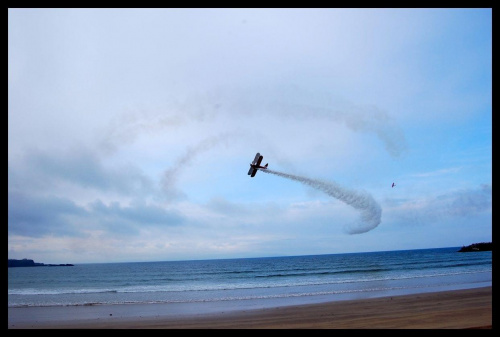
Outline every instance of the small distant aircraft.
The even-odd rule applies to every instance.
[[[248,176],[249,175],[252,177],[254,177],[258,169],[267,169],[268,165],[268,163],[265,164],[265,166],[260,166],[263,156],[260,155],[260,153],[257,153],[252,163],[250,163],[250,168],[248,172]]]
[[[392,189],[395,185],[396,186],[394,182],[392,184]]]

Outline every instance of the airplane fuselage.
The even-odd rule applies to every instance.
[[[267,169],[267,165],[269,164],[267,164],[264,166],[256,165],[254,164],[250,164],[251,167],[255,169]]]

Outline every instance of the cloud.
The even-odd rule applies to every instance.
[[[452,173],[456,173],[460,171],[463,168],[459,167],[452,167],[454,168],[450,168],[438,170],[430,172],[420,173],[411,175],[414,177],[424,178],[429,177],[444,175]]]
[[[434,223],[446,219],[474,217],[485,212],[491,212],[492,208],[492,187],[488,184],[483,184],[474,189],[463,189],[427,198],[396,200],[389,200],[389,208],[386,212],[392,218],[399,223],[418,224],[425,224]]]
[[[26,150],[17,162],[9,163],[9,184],[9,188],[44,192],[60,193],[64,195],[69,186],[80,189],[113,192],[128,196],[147,195],[153,193],[154,187],[151,179],[142,174],[140,169],[131,165],[123,165],[116,167],[104,166],[103,159],[90,149],[82,146],[77,146],[62,150],[48,149],[44,151],[33,148]]]
[[[447,205],[444,208],[450,216],[459,216],[464,217],[477,214],[486,211],[491,210],[492,204],[492,186],[487,184],[482,184],[479,188],[475,189],[462,190],[442,196],[441,200],[437,204],[438,207],[443,205]]]
[[[59,236],[83,236],[89,231],[98,229],[106,231],[114,235],[136,235],[143,229],[157,227],[164,228],[184,224],[184,216],[177,210],[164,208],[160,206],[147,204],[143,202],[133,204],[129,206],[122,206],[117,202],[113,202],[107,205],[98,199],[85,206],[79,206],[67,198],[51,196],[37,196],[9,191],[8,217],[9,235],[17,235],[29,237]]]
[[[64,236],[79,235],[79,228],[71,221],[76,218],[84,219],[88,217],[87,211],[70,200],[66,198],[51,196],[35,196],[18,192],[13,192],[9,191],[8,198],[8,227],[9,235],[20,235],[30,237],[37,237],[51,235]]]
[[[89,204],[90,215],[95,217],[95,221],[99,224],[101,228],[106,228],[122,233],[127,233],[131,234],[139,232],[141,228],[178,226],[184,222],[184,218],[177,210],[171,210],[155,205],[149,205],[142,202],[134,204],[130,206],[122,206],[117,202],[113,202],[106,206],[102,201],[97,200]]]

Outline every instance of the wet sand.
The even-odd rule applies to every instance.
[[[143,315],[146,311],[160,308],[152,304],[139,307],[135,305],[125,305],[126,311],[113,315],[107,313],[113,310],[112,306],[84,306],[70,313],[67,308],[9,308],[8,329],[28,328],[86,329],[300,329],[492,329],[492,287],[480,288],[377,298],[339,301],[315,304],[299,305],[272,308],[204,313],[185,313],[178,315],[169,314]],[[39,319],[40,315],[33,316],[35,309],[43,311],[44,319]],[[25,317],[39,317],[31,322]],[[91,314],[100,316],[91,318]]]

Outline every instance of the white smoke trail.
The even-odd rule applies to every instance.
[[[308,185],[316,189],[320,190],[333,197],[353,207],[361,212],[361,221],[357,223],[351,224],[345,227],[346,232],[350,234],[359,234],[367,232],[373,229],[379,225],[381,221],[381,216],[382,212],[381,208],[371,195],[365,192],[355,191],[344,188],[333,182],[328,182],[306,178],[276,171],[267,169],[259,171],[276,175]]]
[[[164,171],[161,184],[167,197],[171,199],[184,195],[176,187],[177,179],[180,171],[190,165],[197,156],[211,149],[222,142],[226,142],[237,135],[233,133],[227,132],[216,136],[209,137],[203,140],[194,147],[188,147],[184,155],[177,159],[173,166]]]

